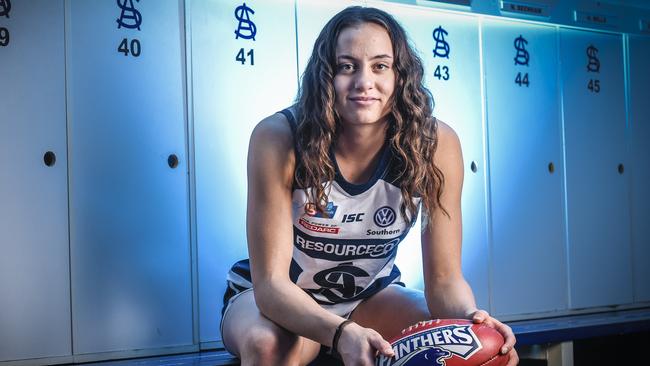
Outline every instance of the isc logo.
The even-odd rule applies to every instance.
[[[365,213],[354,213],[352,214],[345,214],[342,219],[342,223],[360,222],[364,220],[362,218],[364,214]]]

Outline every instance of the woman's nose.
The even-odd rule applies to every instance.
[[[365,90],[372,89],[374,82],[372,71],[365,68],[361,68],[357,73],[354,86],[358,90]]]

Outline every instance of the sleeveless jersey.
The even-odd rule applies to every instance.
[[[331,182],[325,212],[316,212],[308,202],[308,190],[294,188],[292,198],[293,226],[293,253],[289,272],[291,280],[295,283],[324,308],[340,316],[348,316],[361,301],[373,295],[392,283],[399,283],[400,273],[394,263],[398,246],[414,223],[415,219],[406,222],[400,213],[400,207],[403,200],[397,175],[393,168],[391,151],[387,142],[382,149],[379,162],[370,180],[363,184],[353,184],[346,181],[340,173],[333,151],[330,154],[336,169],[335,181]],[[242,260],[232,267],[227,277],[228,287],[224,296],[224,313],[230,299],[240,292],[252,287],[249,260]],[[296,122],[292,113],[286,109],[281,112],[288,118],[295,136]],[[414,198],[414,202],[419,210],[420,198]]]

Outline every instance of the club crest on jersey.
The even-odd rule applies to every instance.
[[[434,355],[438,355],[433,365],[445,366],[445,360],[455,355],[466,360],[483,347],[478,338],[472,330],[470,325],[451,324],[429,329],[425,329],[400,339],[393,343],[393,350],[395,354],[394,358],[379,357],[377,361],[377,366],[422,365],[426,364],[415,361],[420,359],[427,360],[431,360]],[[436,348],[440,349],[449,353],[446,357],[441,351],[435,351]]]
[[[335,214],[338,207],[334,205],[333,201],[329,201],[326,206],[324,212],[318,210],[315,204],[311,203],[307,203],[304,208],[305,212],[308,216],[322,218],[333,218]]]

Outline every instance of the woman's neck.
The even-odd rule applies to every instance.
[[[334,151],[340,171],[346,181],[357,184],[364,183],[370,179],[379,161],[381,150],[385,142],[388,123],[386,123],[376,125],[346,126],[344,130],[338,137]]]
[[[355,126],[345,126],[343,132],[338,136],[335,149],[337,155],[347,160],[360,161],[366,161],[372,158],[381,150],[386,138],[387,122],[380,124]]]

